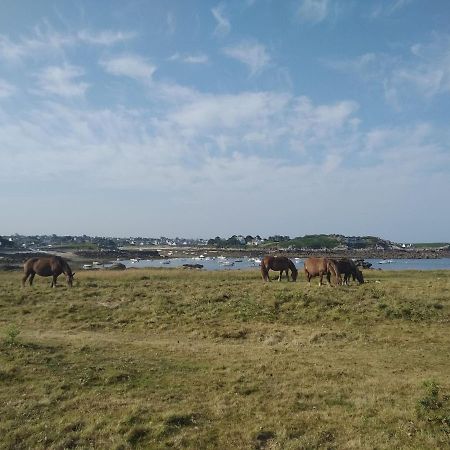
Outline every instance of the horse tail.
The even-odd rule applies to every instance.
[[[288,264],[291,271],[291,274],[293,281],[296,281],[298,275],[298,271],[294,263],[290,260],[289,260]]]
[[[260,264],[261,272],[263,280],[267,280],[268,276],[268,268],[266,266],[265,259],[263,259]]]
[[[327,271],[332,274],[335,278],[336,280],[336,284],[341,284],[341,275],[335,260],[331,259],[328,259],[327,262]]]

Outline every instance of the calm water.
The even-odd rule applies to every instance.
[[[203,269],[210,270],[234,270],[254,268],[259,268],[260,259],[244,257],[242,258],[209,257],[202,258],[198,257],[194,258],[175,258],[160,260],[138,260],[140,261],[125,260],[119,261],[127,266],[127,268],[132,267],[140,268],[151,267],[180,267],[186,264],[203,264]],[[372,268],[386,270],[432,270],[445,269],[450,270],[450,258],[443,258],[441,259],[394,259],[390,260],[374,259],[365,259],[372,264]],[[303,259],[299,258],[292,258],[295,264],[298,269],[303,268]]]

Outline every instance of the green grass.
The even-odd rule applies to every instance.
[[[104,271],[77,273],[74,288],[49,289],[50,279],[36,278],[34,287],[20,288],[20,273],[0,273],[0,447],[9,449],[88,448],[270,449],[375,448],[433,449],[448,448],[450,436],[450,319],[450,271],[365,272],[366,285],[334,288],[307,285],[303,278],[296,283],[262,283],[258,271],[216,272],[151,269],[116,273]]]
[[[412,244],[414,248],[438,248],[446,246],[450,244],[450,243],[446,242],[448,243],[416,243]]]

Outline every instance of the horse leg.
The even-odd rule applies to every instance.
[[[22,279],[22,287],[24,287],[27,279],[30,274],[30,273],[27,272],[27,274],[26,272]]]
[[[29,284],[31,287],[35,276],[35,273],[31,273],[29,280]]]
[[[53,275],[52,278],[52,282],[51,287],[56,288],[57,286],[57,279],[58,275]]]
[[[279,274],[278,281],[281,282],[283,271],[284,270],[280,270]]]
[[[305,267],[304,269],[304,273],[306,278],[309,285],[309,286],[311,285],[310,282],[311,278],[309,274],[309,273]]]
[[[324,272],[321,271],[319,274],[319,286],[322,286],[323,284],[323,278]]]

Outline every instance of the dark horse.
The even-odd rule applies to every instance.
[[[73,278],[75,273],[72,272],[71,269],[65,260],[59,256],[51,256],[49,257],[34,257],[27,260],[24,264],[24,275],[22,279],[22,286],[24,286],[27,279],[29,276],[29,284],[32,285],[34,277],[37,274],[44,277],[53,276],[51,287],[56,287],[58,277],[61,273],[65,273],[68,286],[72,287]]]
[[[289,282],[289,270],[291,271],[291,275],[292,281],[296,281],[298,272],[294,264],[291,260],[286,257],[282,256],[265,256],[261,263],[261,269],[262,277],[264,281],[270,281],[269,274],[269,270],[279,271],[280,272],[278,280],[281,281],[282,276],[283,272],[286,272],[286,276]]]
[[[353,281],[357,280],[359,284],[364,284],[364,278],[362,272],[358,268],[353,260],[346,258],[342,258],[334,260],[339,273],[339,275],[343,275],[343,284],[348,285],[349,280],[351,275]]]

